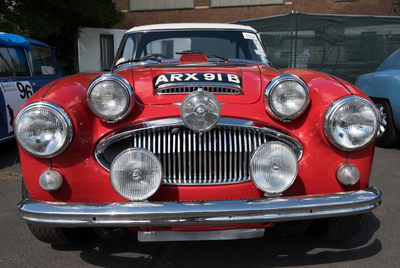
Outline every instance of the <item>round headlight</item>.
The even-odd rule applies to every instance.
[[[151,152],[145,149],[139,148],[128,148],[117,156],[112,163],[110,171],[110,176],[111,182],[115,190],[122,196],[130,200],[145,200],[154,194],[160,186],[162,179],[162,169],[161,164],[157,157]]]
[[[220,104],[218,100],[212,93],[204,91],[198,91],[190,93],[188,96],[186,96],[181,105],[180,114],[181,112],[181,117],[185,125],[192,130],[198,132],[205,132],[213,128],[220,118],[221,112]]]
[[[253,181],[256,186],[267,194],[278,194],[289,188],[296,178],[298,169],[297,158],[295,154],[291,148],[282,142],[273,141],[262,144],[260,147],[259,146],[253,154],[250,161],[250,174]]]
[[[331,143],[342,150],[349,151],[360,149],[366,146],[371,142],[372,142],[376,135],[378,126],[378,113],[374,105],[366,99],[358,96],[347,96],[333,103],[327,111],[325,117],[324,127],[326,136]]]
[[[277,119],[284,121],[289,121],[298,117],[304,112],[308,105],[309,101],[309,90],[307,84],[301,79],[298,76],[290,74],[283,74],[271,80],[265,91],[265,96],[267,104],[267,110],[270,115]]]
[[[116,122],[124,118],[132,108],[133,100],[133,90],[130,84],[123,78],[114,74],[105,74],[95,79],[89,86],[87,94],[87,99],[89,106],[94,114],[98,117],[108,121],[109,122]]]
[[[37,102],[28,105],[21,110],[15,120],[15,132],[17,140],[23,149],[36,156],[48,158],[58,155],[67,147],[71,140],[73,134],[72,125],[66,112],[56,105],[48,102]]]

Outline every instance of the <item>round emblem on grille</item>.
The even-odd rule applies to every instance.
[[[182,120],[187,127],[192,130],[198,132],[205,132],[213,128],[216,124],[220,118],[221,113],[221,109],[220,104],[217,98],[211,93],[204,91],[197,91],[191,93],[183,100],[180,111]]]

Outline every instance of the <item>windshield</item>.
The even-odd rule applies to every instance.
[[[251,32],[233,31],[226,30],[226,31],[170,31],[147,32],[127,33],[121,43],[114,65],[116,67],[126,62],[148,61],[153,63],[156,59],[162,62],[178,62],[182,54],[193,53],[198,53],[205,54],[209,59],[209,61],[244,61],[257,62],[267,64],[269,63],[262,45],[257,35]]]

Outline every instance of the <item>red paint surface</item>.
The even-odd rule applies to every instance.
[[[242,77],[244,95],[216,95],[219,101],[226,104],[222,106],[221,117],[254,121],[256,125],[270,127],[286,132],[301,142],[304,150],[303,156],[299,162],[298,176],[293,184],[283,195],[322,194],[364,188],[368,185],[374,149],[374,143],[361,150],[349,153],[349,162],[357,166],[361,174],[360,183],[345,190],[335,178],[336,169],[346,161],[346,153],[332,146],[325,137],[323,127],[325,111],[335,101],[350,94],[346,88],[336,80],[325,74],[307,70],[288,69],[280,71],[268,67],[255,65],[247,65],[240,67],[207,67],[145,68],[137,66],[116,72],[131,83],[135,91],[135,105],[131,113],[123,120],[115,124],[109,124],[95,117],[88,106],[86,99],[87,86],[101,73],[75,75],[62,80],[48,91],[43,100],[58,104],[67,112],[73,122],[74,136],[71,145],[61,154],[51,159],[52,166],[63,175],[64,185],[55,194],[55,201],[96,203],[109,202],[122,202],[127,201],[116,192],[111,185],[108,172],[98,164],[94,157],[94,150],[97,143],[103,136],[116,130],[146,121],[167,118],[178,118],[180,107],[172,104],[181,102],[186,95],[153,95],[152,79],[156,76],[162,74],[184,72],[222,72],[238,74]],[[265,110],[264,90],[271,79],[282,73],[290,73],[298,75],[309,85],[311,102],[305,113],[292,122],[281,122],[270,117]],[[150,200],[166,201],[242,199],[263,197],[263,193],[256,188],[253,182],[239,184],[215,186],[162,186]],[[26,185],[33,199],[48,201],[53,201],[52,195],[41,189],[38,183],[39,175],[50,166],[50,160],[33,157],[20,148],[21,166]],[[28,103],[38,101],[47,88],[45,87],[34,95]],[[365,96],[354,87],[345,83],[358,95]]]

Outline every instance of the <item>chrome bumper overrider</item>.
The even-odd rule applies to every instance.
[[[342,216],[367,212],[379,206],[381,202],[381,191],[373,186],[363,190],[348,192],[309,196],[282,197],[248,200],[207,201],[191,202],[138,202],[97,204],[44,202],[26,199],[18,205],[21,218],[29,222],[49,225],[69,227],[101,226],[118,227],[138,227],[216,225],[277,222]]]

